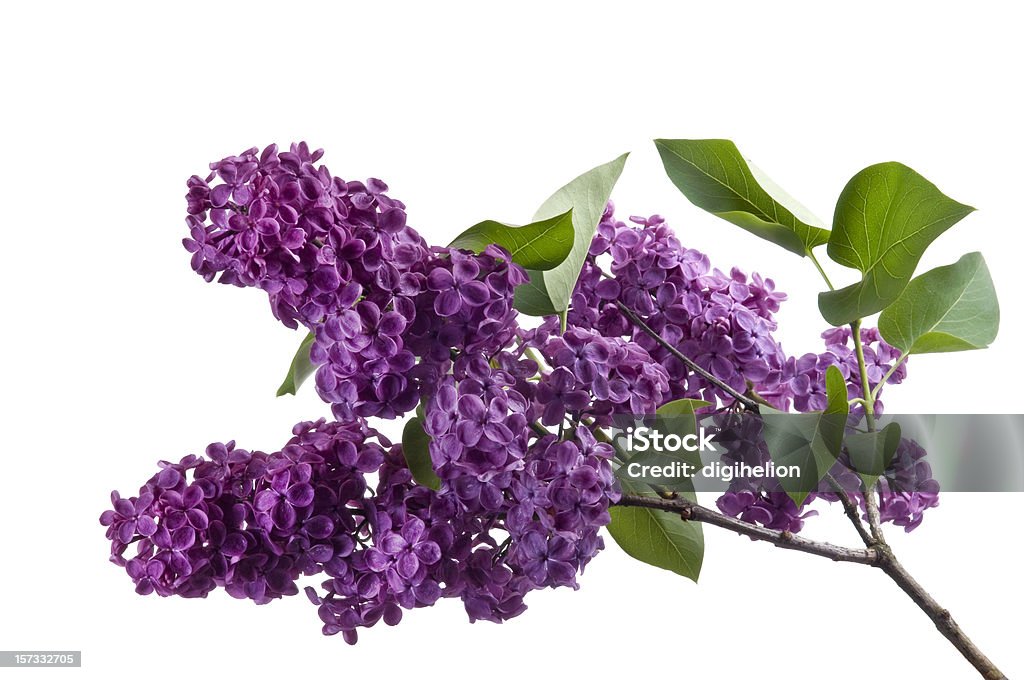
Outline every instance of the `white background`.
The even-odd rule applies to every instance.
[[[899,159],[925,174],[949,195],[980,208],[929,249],[920,270],[952,262],[967,250],[983,250],[1002,298],[1003,326],[989,351],[912,359],[909,382],[887,393],[891,411],[1021,412],[1019,346],[1023,339],[1020,302],[1020,45],[1017,18],[973,3],[969,11],[930,3],[786,3],[664,8],[644,3],[515,3],[496,10],[477,2],[444,10],[430,3],[176,4],[19,4],[1,17],[3,252],[2,491],[0,507],[0,649],[84,649],[85,668],[53,672],[94,678],[137,671],[153,677],[310,674],[520,677],[524,672],[579,677],[897,677],[970,678],[973,671],[899,590],[876,571],[770,548],[711,528],[700,585],[634,562],[612,546],[588,568],[579,591],[533,593],[528,613],[502,626],[469,623],[455,600],[408,614],[399,628],[367,630],[356,648],[320,635],[315,609],[302,596],[260,607],[216,593],[205,602],[137,597],[126,575],[106,561],[107,545],[97,521],[111,487],[132,493],[162,459],[200,451],[210,441],[237,438],[243,447],[276,450],[295,421],[329,413],[308,388],[297,399],[272,397],[299,337],[273,321],[262,293],[205,284],[190,271],[183,248],[185,179],[219,157],[256,145],[302,139],[326,149],[329,168],[345,178],[383,177],[409,206],[410,222],[438,244],[482,218],[525,221],[544,198],[568,179],[627,150],[634,152],[614,196],[624,214],[662,212],[689,246],[705,250],[717,266],[762,270],[791,295],[779,316],[781,340],[791,354],[818,349],[817,282],[812,266],[690,206],[662,174],[652,137],[729,137],[787,190],[826,220],[846,179],[869,163]],[[913,535],[889,531],[899,556],[1010,676],[1022,674],[1019,496],[947,494]],[[808,534],[850,544],[857,538],[836,511],[811,523]]]

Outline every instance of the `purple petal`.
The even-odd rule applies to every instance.
[[[305,483],[296,484],[289,487],[286,493],[286,497],[289,503],[296,507],[306,507],[312,503],[314,495],[313,487],[309,484]]]

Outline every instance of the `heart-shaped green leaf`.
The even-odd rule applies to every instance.
[[[492,244],[496,244],[508,250],[513,261],[524,268],[541,271],[550,270],[562,263],[571,251],[574,243],[574,235],[571,209],[551,218],[521,226],[515,226],[493,221],[484,221],[465,230],[450,243],[449,247],[464,249],[479,253]]]
[[[295,353],[287,374],[276,394],[279,397],[288,394],[296,395],[298,389],[305,380],[317,370],[310,360],[310,351],[315,339],[313,333],[308,333]]]
[[[998,331],[1000,315],[998,302],[989,271],[981,254],[974,252],[965,255],[953,264],[935,268],[913,279],[897,300],[884,310],[879,318],[879,330],[884,339],[904,352],[917,354],[968,350],[984,348],[994,340]]]
[[[434,471],[429,449],[430,437],[425,431],[420,418],[414,417],[407,422],[403,430],[402,441],[402,451],[409,469],[415,481],[420,484],[434,490],[438,490],[441,484],[440,480]]]
[[[612,506],[609,510],[612,518],[608,531],[617,544],[628,554],[639,561],[679,574],[696,582],[700,574],[704,552],[704,538],[700,522],[687,522],[676,514],[647,508]],[[623,494],[654,496],[649,487],[621,478],[620,482]],[[696,495],[692,491],[679,494],[696,503]]]
[[[818,220],[756,168],[746,161],[732,141],[721,139],[689,140],[671,140],[659,139],[655,142],[669,178],[693,204],[795,254],[805,256],[815,247],[828,241],[829,233]]]
[[[879,431],[849,434],[845,439],[851,465],[865,483],[865,487],[870,489],[889,466],[901,440],[902,433],[899,423],[894,421],[887,425]]]
[[[762,407],[763,435],[772,460],[776,466],[796,466],[800,474],[778,477],[779,484],[799,507],[832,467],[840,454],[847,417],[836,403],[829,406],[830,412],[803,413],[793,414]],[[846,404],[845,393],[842,400]]]
[[[925,249],[941,234],[975,209],[946,196],[925,178],[907,166],[892,161],[866,167],[850,180],[839,197],[827,250],[830,257],[838,263],[859,270],[863,275],[861,281],[844,288],[819,294],[819,308],[825,319],[836,327],[878,312],[896,300],[908,284]]]
[[[612,161],[592,169],[576,178],[553,194],[536,213],[534,220],[545,220],[572,211],[572,223],[574,231],[573,245],[568,255],[556,266],[545,271],[528,269],[530,280],[516,289],[514,306],[522,313],[535,316],[555,314],[564,314],[567,309],[592,241],[593,236],[615,184],[620,175],[629,154],[625,154]]]

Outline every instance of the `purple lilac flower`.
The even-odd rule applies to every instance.
[[[255,147],[211,164],[207,177],[191,176],[186,196],[190,236],[182,242],[192,255],[192,268],[206,280],[261,288],[269,294],[272,311],[286,325],[293,328],[299,323],[312,327],[327,317],[350,307],[366,289],[394,291],[404,285],[403,275],[415,270],[427,257],[426,243],[406,224],[405,205],[386,194],[387,186],[378,179],[350,183],[333,176],[324,165],[316,165],[324,151],[312,151],[305,143],[292,144],[289,151],[280,151],[272,144],[259,153]]]
[[[575,412],[576,416],[590,418],[599,425],[608,425],[613,414],[651,414],[665,401],[669,391],[669,378],[665,369],[640,345],[618,337],[606,338],[595,332],[583,329],[569,329],[564,334],[551,336],[542,347],[542,353],[553,370],[541,378],[537,393],[538,402],[545,405],[542,422],[548,426],[560,423],[566,412]]]
[[[848,328],[834,328],[821,333],[827,348],[820,354],[809,353],[797,358],[791,357],[786,360],[784,375],[796,410],[803,412],[823,410],[826,398],[824,389],[825,373],[829,366],[836,365],[847,382],[849,398],[862,397],[863,393],[859,366],[855,352],[851,344],[852,335]],[[901,353],[883,340],[875,328],[864,328],[861,332],[870,391],[874,390],[893,364],[900,359]],[[887,384],[900,384],[906,377],[907,371],[905,361],[889,377]],[[880,399],[876,399],[874,406],[875,413],[881,414],[885,408]],[[862,415],[861,406],[854,409],[856,415]]]
[[[926,459],[926,451],[914,440],[902,438],[888,467],[878,479],[878,504],[881,522],[903,527],[907,533],[921,525],[926,509],[938,506],[939,482],[932,477],[932,470]],[[832,474],[848,491],[851,498],[861,506],[866,519],[866,508],[863,495],[859,490],[861,481],[852,468],[848,456],[844,452]],[[829,502],[835,502],[839,498],[834,494],[825,492],[819,494]]]
[[[777,327],[772,315],[786,296],[776,291],[772,281],[755,274],[750,279],[736,268],[727,275],[718,270],[712,270],[707,257],[697,251],[684,248],[661,217],[631,217],[632,226],[615,219],[613,205],[609,204],[599,225],[574,294],[569,318],[569,326],[594,330],[607,337],[623,337],[640,345],[667,371],[672,399],[693,398],[730,403],[731,397],[688,369],[682,362],[625,318],[615,305],[619,301],[641,316],[652,329],[733,389],[746,391],[748,382],[764,396],[783,408],[788,397],[781,388],[785,358],[779,345],[770,334]],[[613,279],[603,278],[601,268],[606,266]],[[599,260],[610,257],[608,265],[598,265]]]
[[[236,449],[234,442],[209,445],[205,457],[187,455],[178,463],[161,462],[161,469],[129,500],[112,494],[114,509],[104,512],[100,519],[111,542],[111,561],[125,567],[140,592],[201,598],[218,585],[234,596],[252,599],[259,604],[297,592],[295,581],[301,573],[316,574],[339,552],[345,552],[347,541],[335,536],[335,529],[352,529],[366,486],[363,474],[377,470],[384,456],[377,434],[360,423],[343,424],[319,422],[296,424],[293,438],[280,452],[269,454]],[[133,543],[134,555],[124,556]]]
[[[211,165],[212,174],[187,181],[191,266],[207,280],[265,289],[276,317],[291,328],[301,323],[313,330],[317,389],[340,422],[299,423],[287,445],[273,455],[236,449],[233,442],[211,445],[205,455],[167,464],[131,499],[112,495],[113,509],[102,514],[115,562],[125,567],[139,592],[198,597],[221,585],[232,595],[263,603],[296,592],[298,576],[323,573],[322,591],[305,589],[318,608],[324,631],[355,643],[359,627],[399,623],[403,610],[431,605],[442,597],[460,597],[471,620],[503,621],[525,611],[525,594],[536,588],[570,586],[604,544],[597,530],[610,521],[608,507],[620,497],[611,467],[612,449],[591,431],[619,413],[649,414],[665,401],[689,396],[728,406],[732,397],[698,375],[629,321],[616,304],[628,305],[665,339],[735,390],[753,389],[779,409],[816,410],[824,406],[824,371],[835,364],[847,379],[851,396],[860,392],[859,377],[844,328],[825,332],[826,352],[788,359],[772,336],[782,295],[770,278],[712,269],[706,255],[683,247],[661,216],[616,221],[611,203],[602,217],[572,299],[568,332],[560,333],[554,317],[532,330],[521,329],[513,305],[515,287],[528,279],[505,250],[493,245],[480,254],[428,246],[408,225],[404,207],[379,180],[344,182],[317,163],[323,155],[301,142],[287,151],[251,149]],[[904,445],[883,483],[882,517],[911,530],[936,500],[937,489],[919,450]],[[799,508],[776,486],[737,483],[717,501],[723,512],[770,527],[797,532],[814,512]],[[367,426],[365,417],[398,418],[421,403],[433,466],[443,483],[437,492],[415,483],[400,450]],[[870,329],[863,331],[870,387],[875,387],[899,355]],[[728,455],[763,463],[769,454],[750,432],[738,434]],[[902,365],[888,382],[903,380]],[[380,476],[373,490],[365,475]],[[124,557],[131,543],[138,554]]]
[[[318,326],[310,360],[320,365],[315,379],[321,398],[330,403],[336,418],[369,417],[396,418],[412,410],[440,376],[450,368],[452,352],[489,356],[499,351],[516,335],[516,313],[512,306],[514,287],[527,280],[525,272],[511,261],[510,254],[493,245],[479,255],[451,249],[435,249],[420,271],[404,273],[399,292],[364,288],[367,297],[353,308],[331,317]]]

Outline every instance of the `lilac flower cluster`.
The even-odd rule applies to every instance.
[[[852,336],[848,328],[833,328],[821,334],[827,347],[823,353],[786,358],[783,369],[783,381],[774,392],[775,397],[791,401],[798,412],[822,411],[826,406],[825,373],[829,366],[836,366],[847,381],[849,399],[862,396],[860,372],[854,349],[849,346]],[[756,484],[748,480],[736,480],[716,502],[723,513],[771,528],[788,530],[794,533],[803,528],[803,520],[818,513],[805,508],[818,498],[834,503],[840,498],[829,489],[812,491],[799,508],[776,482],[770,480]],[[917,469],[907,454],[898,454],[883,477],[878,490],[882,521],[905,527],[908,532],[920,524],[924,510],[937,504],[937,483],[931,480],[930,469],[923,460]],[[728,457],[753,465],[764,465],[771,459],[760,433],[760,423],[755,419],[746,419],[742,426],[729,431],[736,440],[727,439]],[[868,371],[869,389],[874,390],[900,356],[900,352],[883,341],[875,328],[860,330]],[[859,491],[860,481],[844,453],[829,472],[847,491],[852,500],[864,506],[864,496]],[[908,469],[916,469],[930,481],[919,488],[905,483],[895,492],[886,480],[907,480]],[[889,377],[887,384],[898,384],[907,376],[904,362]],[[863,407],[855,406],[851,411],[851,426],[863,420]],[[899,451],[924,451],[910,440],[902,440]],[[881,414],[884,407],[880,398],[874,402],[875,413]]]
[[[796,533],[802,530],[806,519],[819,513],[815,510],[808,510],[807,506],[815,497],[815,492],[811,493],[803,505],[798,506],[782,488],[776,479],[768,478],[761,480],[739,477],[731,482],[728,489],[716,500],[716,504],[723,513],[768,528]],[[751,466],[766,466],[771,459],[763,434],[763,421],[754,415],[725,413],[714,417],[719,429],[714,441],[724,449],[723,461],[729,463],[744,463]]]
[[[825,373],[829,366],[835,365],[839,369],[847,383],[849,399],[864,395],[856,352],[851,345],[852,331],[844,327],[830,329],[821,334],[827,347],[822,354],[809,353],[797,358],[791,357],[787,360],[785,371],[789,392],[792,396],[794,408],[801,412],[819,411],[824,409],[827,403],[825,391]],[[901,355],[900,351],[885,342],[875,328],[865,328],[860,331],[870,390],[874,390]],[[906,377],[906,363],[901,363],[888,379],[886,384],[900,384]],[[885,407],[880,399],[874,402],[874,412],[880,415]]]
[[[565,358],[560,369],[600,395],[574,416],[570,438],[540,433],[533,426],[542,407],[536,398],[558,380],[548,374],[531,383],[540,366],[523,353],[581,349],[557,344],[548,333],[522,333],[512,306],[514,289],[527,275],[496,245],[479,254],[427,247],[390,210],[403,207],[368,184],[375,201],[354,197],[356,187],[332,180],[325,169],[312,167],[321,155],[298,144],[281,155],[272,147],[256,159],[254,150],[215,164],[210,179],[190,181],[189,205],[195,268],[207,278],[266,289],[281,320],[306,324],[315,333],[311,360],[318,365],[316,387],[341,422],[299,424],[289,445],[269,456],[213,444],[206,458],[190,457],[158,474],[129,502],[115,495],[115,509],[103,515],[115,561],[125,566],[141,592],[204,596],[216,586],[262,603],[297,591],[298,576],[324,573],[323,592],[306,591],[319,608],[325,634],[341,633],[352,643],[359,627],[398,622],[404,609],[430,605],[442,597],[461,597],[471,620],[502,621],[525,610],[524,594],[541,587],[576,586],[576,575],[604,545],[597,533],[618,493],[610,463],[612,447],[598,442],[580,419],[586,414],[596,417],[630,401],[653,410],[667,389],[663,370],[632,367],[630,361],[651,363],[649,355],[631,342],[580,336],[586,357]],[[436,492],[414,483],[400,451],[367,427],[365,417],[400,417],[422,401],[441,489]],[[270,211],[285,216],[303,233],[302,254],[271,239],[269,225],[249,223]],[[184,531],[167,506],[213,519]],[[123,557],[129,543],[138,543],[136,557]],[[365,475],[380,475],[374,491]],[[259,231],[269,238],[231,235]],[[319,180],[320,192],[306,185]]]
[[[904,437],[898,446],[893,459],[885,473],[879,480],[879,508],[882,521],[903,527],[906,532],[910,532],[922,523],[924,510],[938,505],[939,484],[932,476],[932,469],[925,459],[926,452],[917,442]]]
[[[915,440],[902,438],[893,459],[880,477],[877,491],[881,522],[903,527],[908,533],[921,524],[925,510],[938,505],[939,486],[925,458],[927,453]],[[796,533],[804,527],[804,520],[819,513],[806,508],[818,497],[832,504],[840,500],[828,482],[820,482],[818,488],[811,491],[802,505],[798,507],[775,479],[736,478],[715,503],[723,513],[770,528]],[[723,460],[734,463],[745,463],[751,466],[766,466],[771,459],[762,434],[762,421],[754,416],[727,415],[716,418],[722,427],[716,436],[716,442],[724,447]],[[866,519],[866,507],[860,479],[845,452],[839,456],[829,472],[852,500],[860,506]],[[860,419],[854,414],[849,421],[856,424]]]
[[[732,400],[725,392],[693,372],[658,343],[631,323],[615,304],[622,303],[643,318],[654,331],[711,374],[737,391],[744,392],[751,383],[765,398],[784,400],[779,394],[784,377],[785,359],[780,346],[770,334],[778,327],[772,316],[786,296],[776,291],[773,281],[756,274],[749,278],[736,268],[727,275],[711,268],[708,258],[698,251],[683,247],[661,216],[630,218],[631,225],[615,219],[613,205],[609,203],[600,223],[572,300],[569,322],[571,326],[592,329],[608,337],[623,336],[641,345],[668,373],[673,399],[690,398],[728,402]],[[609,276],[598,263],[606,256],[610,257]]]
[[[405,205],[387,195],[387,185],[376,179],[347,182],[331,175],[324,165],[315,165],[323,155],[323,150],[311,151],[304,142],[290,145],[290,151],[279,151],[276,145],[267,146],[260,154],[255,147],[211,164],[208,176],[189,178],[187,195],[189,236],[182,243],[192,255],[192,268],[205,279],[241,286],[253,286],[267,291],[275,317],[293,329],[299,322],[311,328],[328,316],[350,308],[365,287],[399,291],[406,283],[403,276],[426,259],[426,244],[406,223]]]
[[[463,474],[437,492],[414,483],[400,449],[357,419],[351,423],[303,422],[293,428],[294,437],[280,451],[270,454],[240,450],[233,443],[209,445],[204,456],[187,456],[178,463],[161,463],[161,469],[130,499],[112,494],[113,508],[100,515],[111,544],[111,560],[126,569],[140,593],[202,598],[218,586],[234,596],[263,604],[298,591],[298,577],[324,573],[323,594],[306,587],[310,599],[318,605],[326,634],[342,633],[347,641],[355,643],[358,627],[399,623],[403,610],[433,605],[441,597],[461,597],[471,620],[502,621],[525,611],[524,594],[541,587],[576,586],[575,576],[603,546],[597,529],[609,521],[608,505],[618,498],[609,461],[612,451],[582,427],[574,440],[560,441],[552,435],[537,439],[501,484],[482,482],[475,475]],[[372,492],[366,475],[379,472],[378,486]],[[497,500],[487,494],[484,488],[497,489]]]
[[[218,585],[236,598],[249,598],[259,604],[299,592],[295,582],[301,574],[316,574],[346,558],[353,551],[352,535],[360,518],[366,516],[364,474],[379,468],[388,442],[360,422],[344,423],[297,423],[293,437],[283,449],[271,455],[236,448],[234,442],[209,445],[205,457],[189,455],[177,463],[161,462],[161,470],[143,485],[136,496],[122,498],[116,491],[112,495],[113,509],[104,512],[100,519],[111,542],[111,561],[125,568],[140,594],[155,592],[162,596],[204,597]],[[124,555],[133,542],[136,546],[130,558]]]
[[[576,577],[603,546],[599,533],[620,493],[613,474],[614,450],[599,434],[619,414],[650,414],[670,399],[698,398],[729,409],[733,399],[631,323],[618,306],[626,305],[673,346],[736,391],[752,390],[779,409],[817,410],[823,407],[825,369],[839,366],[854,397],[860,393],[860,377],[847,330],[827,331],[825,352],[789,358],[773,336],[782,295],[768,278],[712,268],[706,255],[683,247],[659,216],[617,221],[611,203],[602,217],[572,298],[565,333],[555,317],[524,330],[513,307],[514,291],[528,277],[504,249],[492,245],[480,253],[430,246],[408,225],[405,208],[379,179],[346,183],[318,163],[324,153],[299,142],[287,150],[254,148],[211,164],[209,176],[189,179],[187,199],[192,268],[205,279],[266,290],[274,315],[288,327],[310,329],[316,388],[338,422],[300,422],[282,450],[269,454],[213,443],[203,455],[167,463],[130,499],[112,494],[113,507],[100,517],[111,543],[111,560],[125,568],[140,593],[204,598],[214,587],[261,604],[297,592],[300,576],[323,575],[322,589],[305,588],[323,623],[323,631],[355,642],[360,627],[398,624],[405,610],[428,606],[443,598],[460,598],[471,620],[504,621],[523,612],[531,589],[577,586]],[[919,447],[905,441],[883,483],[882,517],[911,531],[938,496]],[[717,501],[722,512],[768,527],[796,532],[815,511],[796,506],[779,487],[738,482]],[[398,418],[417,408],[440,487],[436,491],[414,482],[402,450],[368,426],[366,418]],[[870,387],[875,387],[900,355],[871,329],[863,332]],[[755,465],[768,460],[760,433],[741,426],[727,440],[728,455]],[[888,380],[896,384],[906,375],[903,365]]]
[[[879,477],[877,493],[880,519],[884,523],[888,522],[909,532],[920,526],[925,510],[938,506],[939,482],[932,477],[932,469],[926,459],[926,452],[915,440],[902,437],[892,458],[883,474]],[[859,491],[860,481],[844,452],[833,471],[833,475],[845,489],[851,490],[849,496],[860,505],[866,514],[863,494]],[[825,491],[818,495],[830,502],[839,500],[835,494]]]
[[[541,413],[549,409],[544,397],[557,387],[559,379],[553,372],[542,372],[536,382],[530,379],[538,374],[538,361],[522,356],[529,350],[541,355],[538,345],[552,347],[545,332],[537,330],[520,335],[517,344],[487,360],[481,355],[464,354],[455,359],[451,374],[440,381],[438,388],[425,404],[424,427],[431,438],[430,455],[442,483],[440,497],[453,499],[459,511],[481,519],[506,533],[498,563],[512,575],[502,592],[520,596],[533,588],[576,586],[576,576],[604,545],[597,531],[611,520],[607,508],[619,497],[610,462],[614,454],[609,444],[599,442],[581,420],[590,403],[589,397],[570,421],[558,423],[569,428],[565,438],[548,433],[536,423]],[[504,619],[502,603],[510,598],[476,593],[471,618]]]
[[[753,391],[777,408],[786,410],[791,406],[801,412],[820,411],[826,406],[825,373],[830,364],[837,366],[847,381],[849,398],[862,396],[861,378],[849,328],[834,328],[822,334],[827,346],[823,353],[789,357],[771,334],[778,328],[773,316],[787,296],[775,290],[774,282],[755,273],[749,277],[735,268],[727,275],[712,268],[705,254],[683,247],[661,216],[630,217],[630,225],[615,218],[613,204],[609,204],[599,225],[574,294],[568,320],[575,333],[591,330],[609,338],[622,337],[640,344],[669,375],[670,399],[693,398],[729,405],[733,398],[695,373],[642,330],[635,327],[617,306],[621,303],[635,312],[660,336],[707,371],[739,392]],[[753,486],[739,481],[717,501],[722,512],[772,528],[799,531],[805,518],[818,513],[804,509],[817,495],[812,493],[800,508],[775,484]],[[874,390],[901,354],[882,340],[876,329],[861,329],[870,390]],[[910,526],[932,499],[926,498],[887,503],[886,520]],[[751,433],[745,445],[755,447],[744,455],[752,465],[764,464],[769,458],[759,433]],[[560,390],[552,403],[572,403],[583,398],[568,385]],[[886,382],[898,385],[906,376],[906,365],[901,363]],[[880,414],[884,405],[877,399],[874,410]],[[854,416],[864,413],[860,406],[854,408]]]
[[[446,484],[437,493],[414,482],[400,455],[389,454],[380,472],[372,546],[354,554],[345,572],[327,572],[333,578],[324,582],[324,595],[307,587],[309,598],[318,605],[325,634],[342,633],[347,641],[355,642],[358,627],[371,626],[381,619],[392,626],[402,618],[402,610],[431,605],[442,597],[460,597],[471,620],[504,621],[525,611],[524,595],[542,587],[576,586],[575,576],[604,545],[596,530],[608,521],[607,505],[613,500],[611,471],[606,462],[611,450],[584,438],[584,443],[556,442],[554,436],[538,442],[525,456],[523,467],[500,493],[504,498],[494,509],[470,476],[456,478],[464,483]]]
[[[556,425],[561,423],[567,411],[576,412],[602,426],[608,426],[614,414],[653,414],[670,392],[668,375],[664,367],[656,362],[646,350],[636,343],[617,337],[607,338],[593,331],[573,328],[560,335],[552,335],[543,346],[543,352],[553,370],[540,385],[537,398],[545,406],[541,420],[544,425]]]
[[[452,351],[484,356],[492,355],[509,342],[515,334],[516,311],[512,308],[514,287],[527,280],[524,270],[512,262],[508,253],[495,245],[478,255],[454,249],[434,248],[416,270],[401,274],[397,288],[386,290],[368,285],[363,287],[365,296],[353,309],[340,312],[318,325],[310,359],[320,366],[316,375],[317,389],[323,399],[331,404],[336,418],[368,417],[395,418],[410,412],[436,385],[437,380],[450,369]]]
[[[925,510],[938,504],[938,483],[932,478],[930,466],[924,459],[925,451],[913,440],[903,438],[890,465],[879,480],[878,495],[881,520],[904,528],[908,532],[920,525]],[[821,354],[808,354],[787,360],[786,374],[795,410],[805,412],[822,410],[826,406],[825,371],[834,364],[846,380],[849,398],[862,397],[862,381],[855,351],[851,346],[852,334],[850,328],[834,328],[822,333],[827,349]],[[874,391],[892,368],[897,364],[885,384],[899,384],[907,377],[906,363],[899,363],[901,352],[883,340],[875,327],[860,330],[870,393]],[[847,459],[843,453],[832,473],[849,491],[852,499],[864,506],[864,495],[857,491],[859,482]],[[860,404],[851,408],[851,424],[860,423],[865,413]],[[826,491],[818,495],[831,503],[839,500],[835,494]],[[875,414],[882,414],[885,408],[879,397],[873,404]]]

